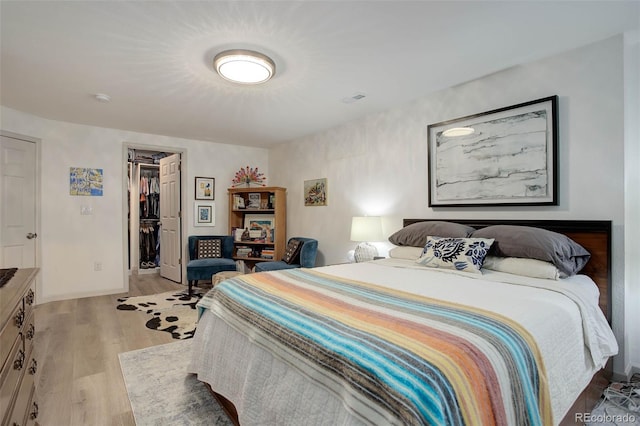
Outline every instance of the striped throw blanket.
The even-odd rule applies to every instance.
[[[264,347],[343,399],[345,407],[364,421],[373,424],[495,425],[536,425],[553,423],[544,368],[540,354],[531,336],[520,325],[493,313],[316,272],[310,268],[274,272],[243,275],[224,281],[214,288],[201,303],[220,318],[258,344]]]

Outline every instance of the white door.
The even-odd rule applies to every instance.
[[[160,257],[160,275],[175,282],[182,282],[181,251],[181,193],[180,188],[181,184],[180,169],[180,153],[160,159],[160,220],[161,224]]]
[[[35,175],[36,151],[35,143],[1,135],[0,157],[0,267],[7,268],[13,267],[22,268],[36,267],[36,248],[35,244],[36,232],[35,209]]]

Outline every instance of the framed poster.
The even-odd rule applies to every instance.
[[[195,215],[194,226],[215,226],[215,206],[214,202],[199,202],[197,200],[194,204],[194,209]]]
[[[103,169],[70,167],[70,195],[79,196],[103,196]]]
[[[244,217],[244,226],[245,230],[248,230],[251,240],[259,240],[265,242],[273,242],[275,233],[275,220],[274,216],[261,214],[246,214]]]
[[[439,123],[428,125],[428,161],[429,207],[448,206],[558,205],[558,174],[557,143],[558,125],[557,108],[558,96],[554,96]]]
[[[215,194],[215,179],[207,177],[195,177],[195,200],[214,200]]]

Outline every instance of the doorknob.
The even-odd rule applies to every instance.
[[[37,233],[28,233],[26,236],[27,239],[33,239],[37,237]]]

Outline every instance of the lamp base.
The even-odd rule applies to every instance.
[[[378,251],[376,247],[366,242],[362,242],[357,245],[354,252],[354,258],[357,263],[361,262],[370,261],[374,259],[378,255]]]

